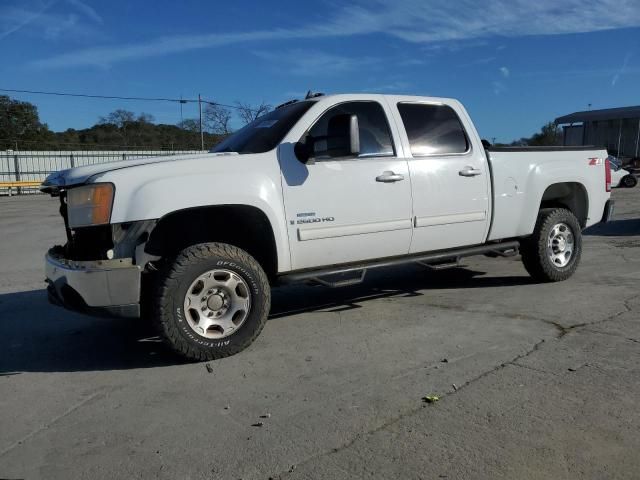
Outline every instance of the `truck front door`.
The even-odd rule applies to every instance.
[[[279,154],[292,265],[294,270],[407,254],[411,238],[411,190],[407,161],[396,151],[399,144],[398,131],[387,119],[388,114],[383,103],[376,101],[350,101],[331,106],[323,111],[321,102],[306,114],[316,116],[309,129],[302,134],[293,130],[289,139],[280,146]],[[359,123],[360,151],[357,155],[350,154],[345,138],[348,134],[348,122],[342,121],[348,115],[356,115]],[[311,137],[309,143],[313,145],[312,163],[302,164],[294,153],[294,143],[303,138]]]

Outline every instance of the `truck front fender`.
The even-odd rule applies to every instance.
[[[243,168],[239,168],[211,171],[206,168],[189,168],[189,162],[182,162],[184,167],[178,173],[176,168],[170,169],[168,164],[154,165],[154,168],[143,171],[139,168],[116,170],[103,175],[98,181],[112,181],[116,186],[116,194],[112,212],[111,223],[118,223],[145,220],[158,219],[177,211],[195,208],[222,205],[233,205],[254,207],[264,213],[272,228],[278,257],[278,271],[290,271],[290,257],[283,202],[281,192],[279,170],[265,172],[265,162],[260,165],[248,165]]]

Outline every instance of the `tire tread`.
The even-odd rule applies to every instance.
[[[266,275],[256,260],[245,251],[232,245],[221,243],[203,243],[188,247],[178,254],[173,261],[166,263],[158,274],[153,290],[153,297],[158,300],[153,302],[152,311],[157,324],[160,335],[174,352],[191,360],[198,361],[214,360],[235,354],[247,348],[260,334],[265,325],[270,307],[270,286]],[[251,267],[257,274],[257,282],[263,295],[254,296],[252,307],[260,309],[258,325],[250,337],[245,338],[241,343],[233,342],[228,345],[218,347],[214,349],[196,345],[188,341],[174,324],[173,319],[172,295],[178,289],[182,278],[188,268],[202,261],[217,257],[238,262]]]
[[[539,212],[533,234],[522,243],[521,248],[522,261],[527,272],[535,279],[542,282],[556,282],[565,280],[572,276],[578,266],[580,260],[582,247],[581,230],[579,223],[571,211],[564,208],[543,208]],[[560,222],[567,223],[572,228],[575,240],[575,248],[574,255],[568,266],[561,269],[554,266],[548,259],[546,248],[546,232],[555,224]]]

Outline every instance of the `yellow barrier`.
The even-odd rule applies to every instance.
[[[7,188],[9,196],[12,196],[12,188],[33,188],[41,186],[41,181],[0,181],[0,188]]]

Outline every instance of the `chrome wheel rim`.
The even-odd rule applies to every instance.
[[[197,277],[191,284],[187,290],[184,301],[184,309],[186,320],[193,331],[203,337],[210,339],[217,339],[224,338],[232,334],[240,328],[247,318],[251,307],[251,295],[250,290],[245,280],[235,272],[224,269],[214,269],[206,272]]]
[[[547,250],[550,261],[557,267],[565,267],[571,261],[575,248],[575,237],[570,227],[564,223],[557,223],[551,230],[548,239]]]

